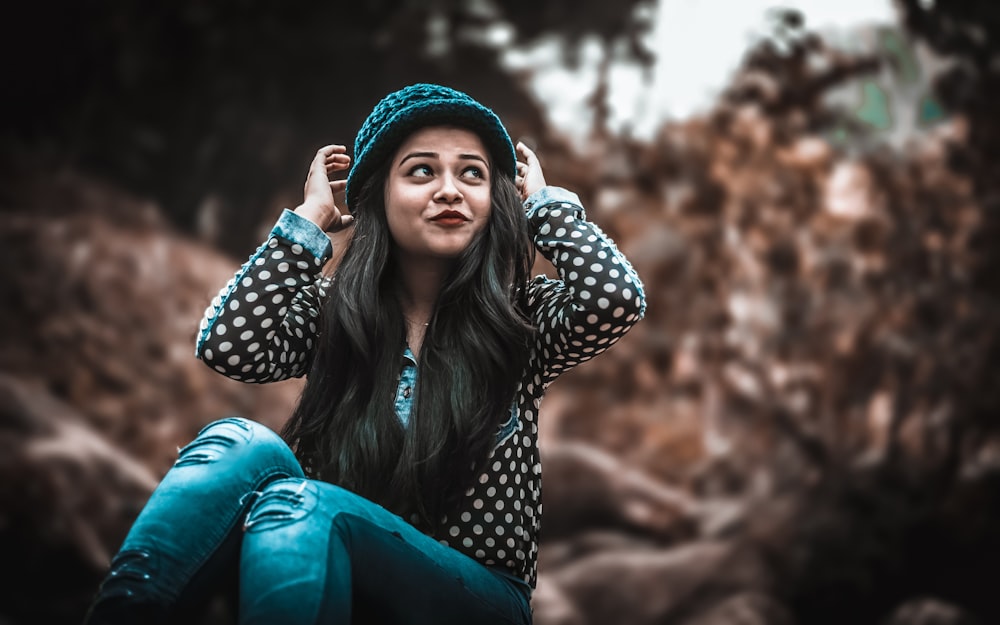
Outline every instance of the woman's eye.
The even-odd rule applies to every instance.
[[[475,166],[471,166],[462,171],[462,175],[464,176],[476,178],[485,178],[485,172],[479,167]]]
[[[417,177],[424,177],[431,176],[433,172],[430,166],[426,165],[415,165],[410,171],[409,175]]]

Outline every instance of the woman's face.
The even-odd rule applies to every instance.
[[[418,130],[407,138],[393,157],[385,187],[385,203],[388,226],[403,261],[429,259],[453,259],[465,250],[488,222],[491,211],[491,189],[488,153],[477,134],[462,128],[434,126]]]

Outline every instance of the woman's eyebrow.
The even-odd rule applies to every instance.
[[[435,152],[418,152],[420,151],[407,154],[400,162],[400,165],[413,158],[428,158],[437,159],[439,158],[439,154]],[[484,165],[488,165],[488,161],[479,154],[471,153],[458,154],[458,158],[464,160],[475,160],[483,163]]]
[[[438,154],[434,152],[412,152],[407,155],[400,161],[400,165],[401,165],[411,158],[438,158]]]
[[[482,162],[484,165],[488,165],[487,160],[478,154],[472,153],[466,154],[460,154],[459,158],[463,160],[474,160]]]

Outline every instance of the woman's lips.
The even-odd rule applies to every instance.
[[[463,214],[456,211],[443,211],[431,218],[432,222],[438,225],[448,227],[456,227],[464,224],[470,220]]]
[[[461,225],[466,223],[466,219],[461,217],[444,217],[432,220],[435,224],[452,227]]]

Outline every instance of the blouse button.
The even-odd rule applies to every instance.
[[[403,393],[403,397],[408,399],[411,395],[411,388],[412,387],[408,386],[404,388]]]

